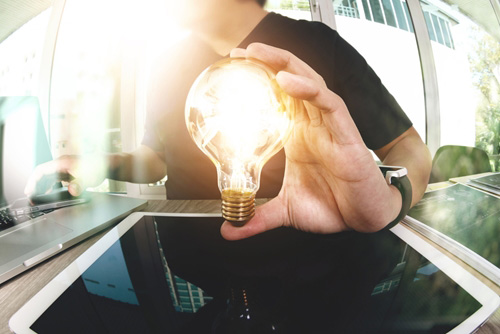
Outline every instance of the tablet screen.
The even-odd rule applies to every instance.
[[[280,229],[238,242],[230,242],[222,239],[218,230],[223,219],[216,217],[160,217],[144,216],[117,240],[72,283],[38,318],[29,328],[38,333],[308,333],[445,333],[455,328],[481,308],[481,303],[413,248],[389,231],[374,234],[344,233],[332,235],[315,235],[288,229]]]
[[[420,202],[410,210],[409,216],[438,231],[449,237],[476,253],[500,269],[500,257],[498,236],[500,232],[500,198],[476,189],[460,184],[455,184],[448,187],[426,193]]]

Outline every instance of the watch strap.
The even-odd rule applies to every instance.
[[[402,206],[400,211],[397,217],[384,228],[384,230],[391,228],[400,222],[407,214],[410,209],[412,200],[412,188],[411,183],[408,177],[406,168],[402,167],[398,170],[389,170],[380,166],[386,180],[389,185],[393,185],[400,191],[402,198]]]

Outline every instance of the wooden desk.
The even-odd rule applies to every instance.
[[[0,286],[0,334],[10,333],[8,326],[8,322],[10,318],[18,309],[38,292],[43,287],[106,233],[109,229],[82,242],[29,270],[17,277],[6,282]],[[149,201],[148,206],[143,210],[149,212],[173,212],[196,213],[216,213],[220,212],[220,201],[216,200],[192,200],[190,201]],[[500,311],[499,309],[477,333],[485,334],[494,333],[500,333]],[[478,277],[495,291],[500,294],[500,288],[491,282],[466,264],[443,249],[437,246],[441,251],[445,253],[477,277]],[[262,204],[266,200],[258,200],[256,204]],[[432,241],[428,242],[435,245]]]

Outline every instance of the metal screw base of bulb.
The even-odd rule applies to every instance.
[[[244,225],[246,221],[247,221],[253,217],[255,213],[255,192],[236,190],[231,189],[227,189],[222,192],[222,212],[223,218],[232,223],[232,225],[240,227]]]

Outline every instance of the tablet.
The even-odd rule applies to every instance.
[[[398,225],[388,231],[371,234],[348,232],[331,235],[318,235],[282,228],[240,241],[232,242],[222,239],[218,230],[223,220],[218,214],[133,213],[104,236],[50,282],[31,299],[10,319],[9,326],[16,333],[233,333],[244,330],[257,333],[309,333],[332,332],[373,333],[470,333],[477,329],[500,305],[499,296],[465,270],[404,226]]]
[[[500,253],[498,249],[498,236],[500,232],[500,198],[489,193],[463,184],[458,183],[447,187],[427,192],[422,199],[409,212],[403,222],[412,228],[435,242],[465,262],[495,283],[500,286]]]

